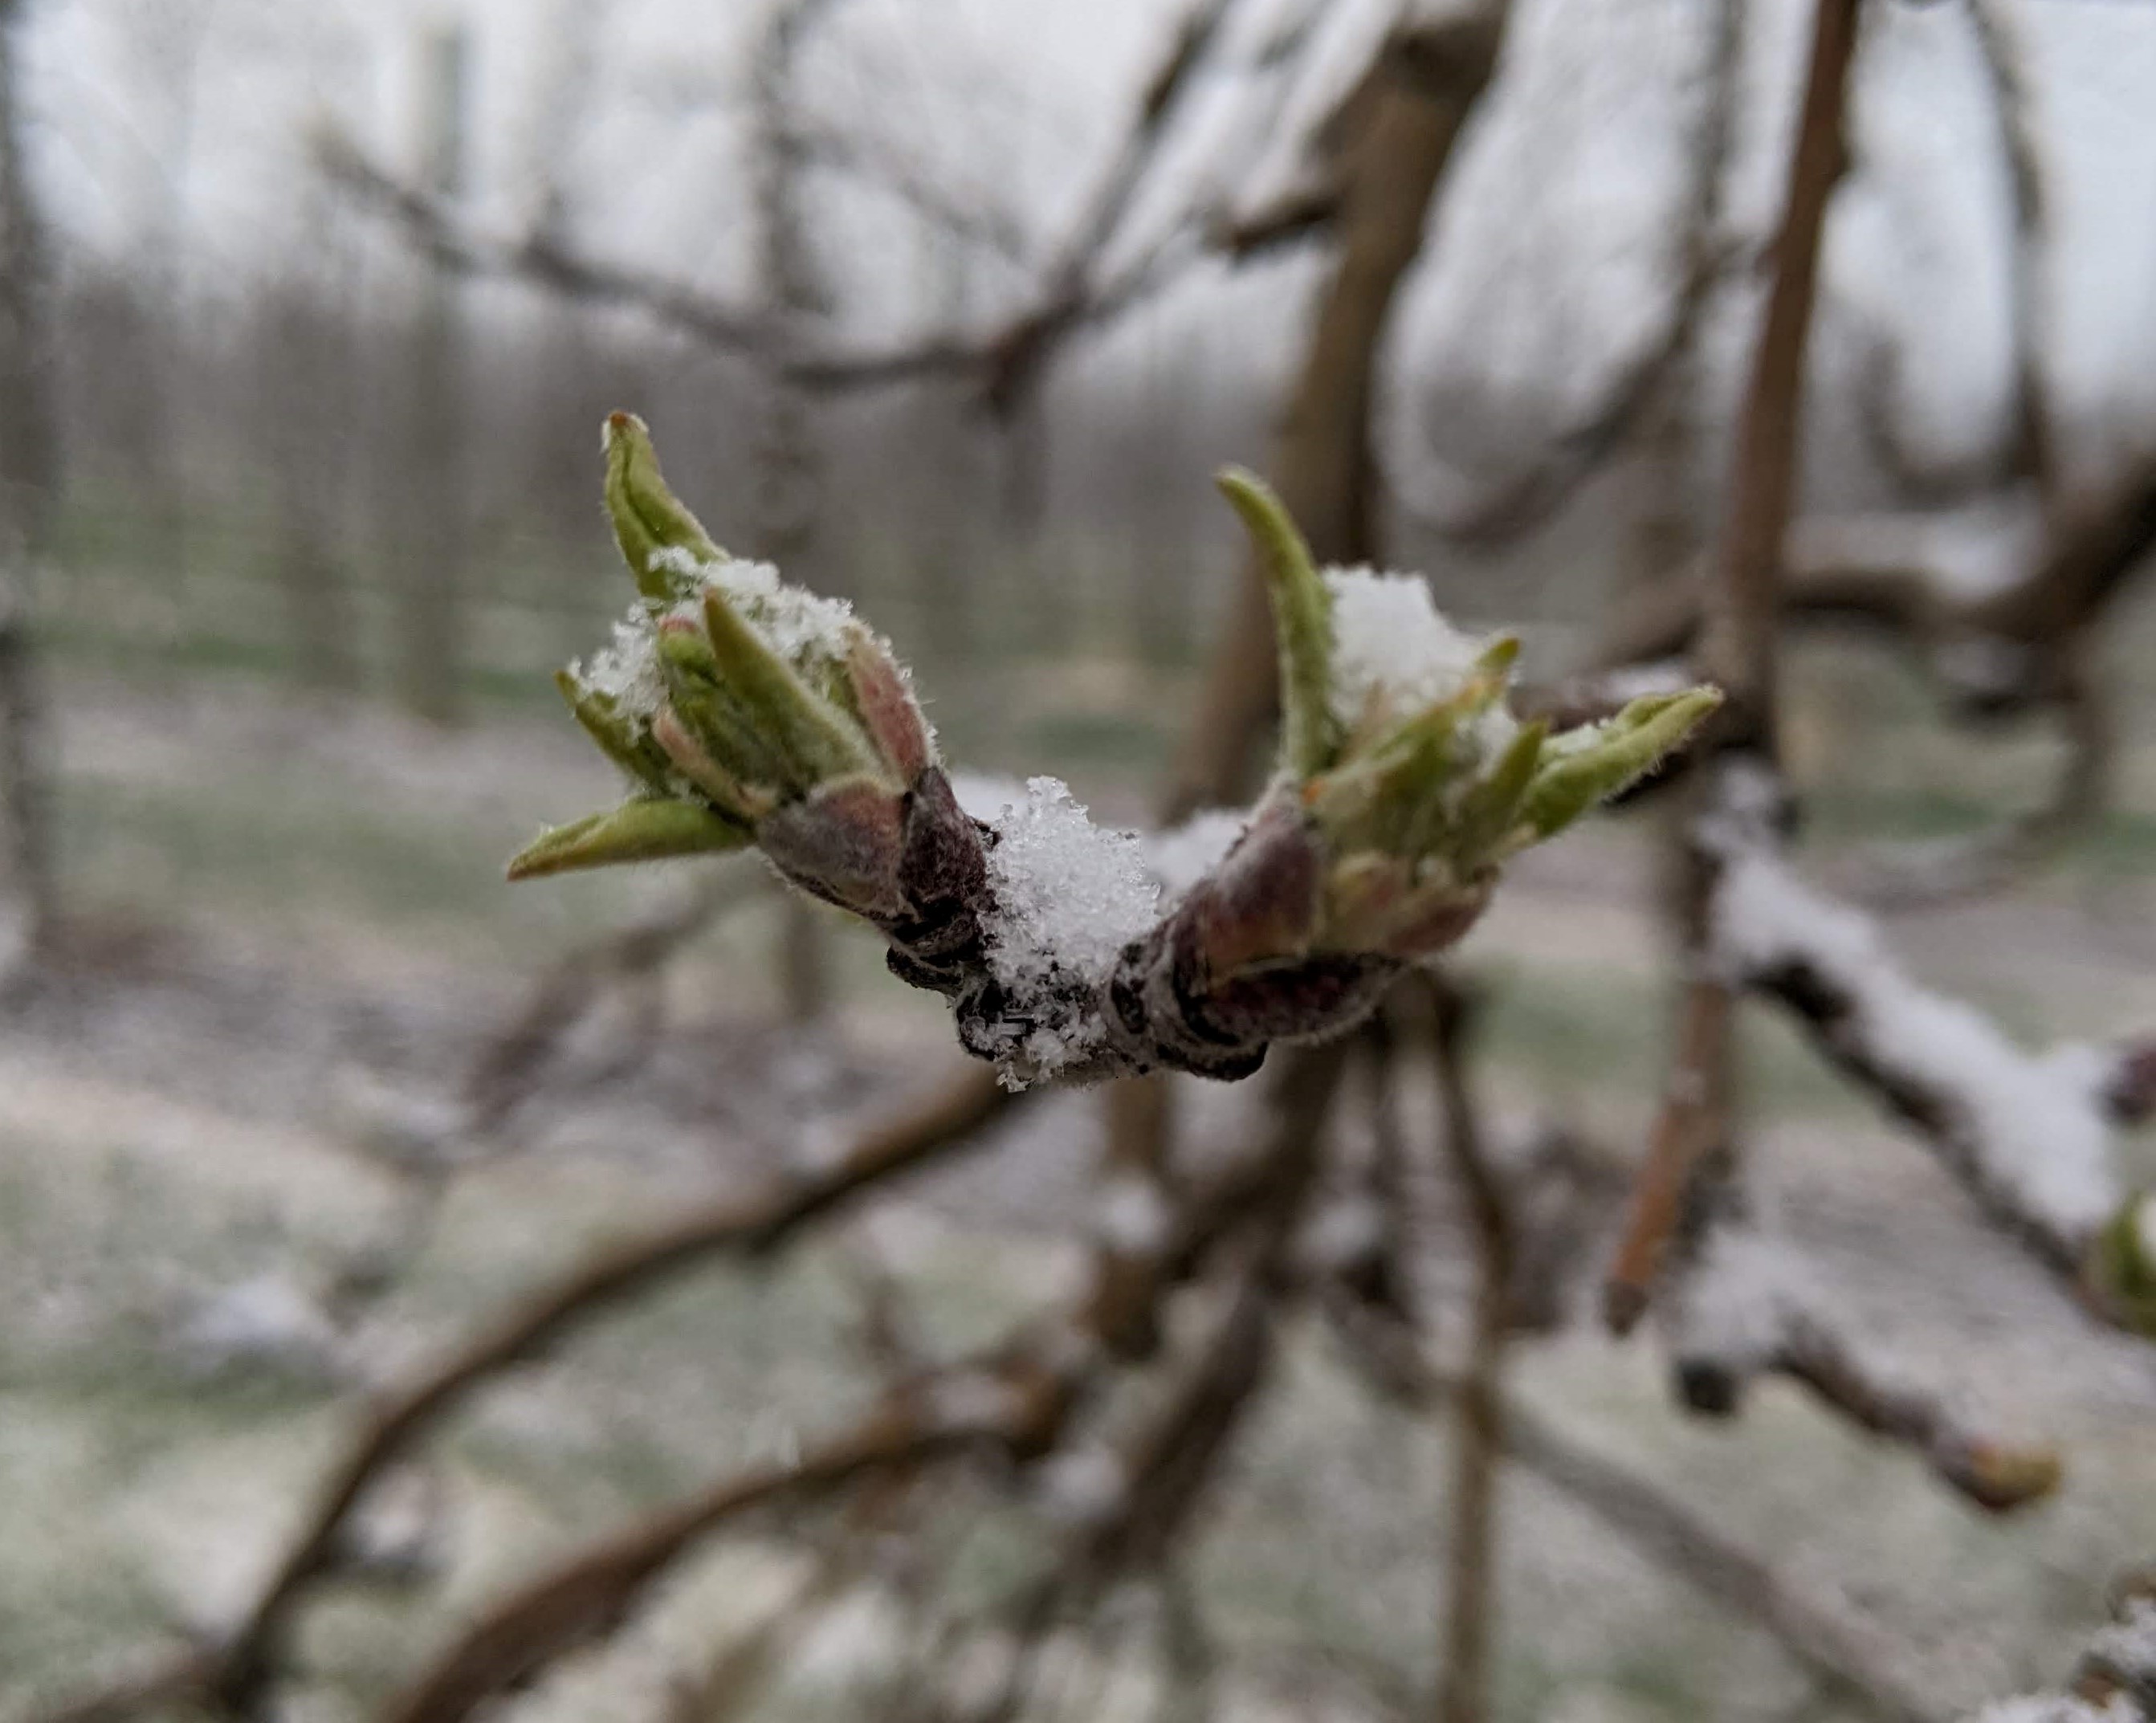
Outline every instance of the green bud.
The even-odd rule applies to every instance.
[[[686,584],[678,574],[653,566],[653,556],[664,550],[684,550],[701,562],[721,560],[724,555],[691,513],[675,496],[665,481],[646,424],[634,415],[617,411],[608,417],[603,434],[606,464],[603,500],[620,549],[639,590],[648,600],[664,604],[685,594]]]
[[[1301,533],[1275,492],[1255,475],[1233,467],[1218,474],[1217,485],[1241,518],[1259,553],[1271,604],[1279,651],[1283,765],[1297,779],[1310,779],[1334,763],[1341,741],[1332,705],[1332,627],[1331,597]]]
[[[732,851],[748,846],[753,839],[747,828],[697,803],[639,797],[608,811],[550,829],[525,848],[508,864],[507,876],[515,880],[618,864]]]
[[[1507,678],[1520,654],[1522,644],[1518,636],[1510,633],[1501,633],[1491,638],[1476,660],[1476,669],[1482,674],[1500,679]]]

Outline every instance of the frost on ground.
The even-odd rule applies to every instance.
[[[1756,849],[1728,857],[1714,904],[1712,940],[1717,959],[1733,977],[1753,978],[1801,966],[1849,1000],[1851,1018],[1836,1034],[1888,1080],[1935,1097],[1955,1115],[1952,1129],[1982,1182],[2060,1238],[2082,1238],[2107,1221],[2122,1201],[2102,1099],[2112,1063],[2095,1047],[2071,1044],[2035,1055],[2017,1046],[1983,1013],[1922,987],[1900,970],[1868,916],[1815,894],[1777,859]]]
[[[992,823],[997,838],[987,859],[994,905],[985,926],[991,969],[1014,1009],[1038,1024],[1002,1061],[1010,1079],[1021,1083],[1050,1078],[1067,1066],[1083,1063],[1106,1035],[1096,1013],[1068,1008],[1074,992],[1091,997],[1104,982],[1123,946],[1150,931],[1158,913],[1159,891],[1147,868],[1144,850],[1135,833],[1096,828],[1061,781],[1045,777],[1029,779],[1024,802],[1006,805]]]

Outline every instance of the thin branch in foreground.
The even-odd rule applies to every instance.
[[[460,1723],[476,1706],[596,1635],[611,1631],[644,1586],[718,1525],[771,1499],[836,1490],[865,1472],[918,1464],[986,1445],[1021,1459],[1039,1459],[1060,1438],[1107,1356],[1096,1322],[1100,1302],[1090,1289],[1060,1315],[922,1379],[901,1384],[852,1428],[829,1440],[795,1466],[734,1474],[644,1522],[578,1552],[493,1608],[459,1637],[385,1714],[389,1723]],[[1260,1161],[1275,1231],[1284,1237],[1316,1156],[1317,1129],[1345,1057],[1339,1048],[1312,1049],[1289,1065],[1279,1084],[1282,1106]],[[1250,1216],[1240,1183],[1224,1180],[1211,1203],[1194,1203],[1156,1240],[1148,1295],[1159,1297]],[[1175,1477],[1194,1490],[1182,1459],[1206,1444],[1172,1444]]]
[[[486,1700],[526,1683],[545,1666],[583,1642],[611,1631],[648,1586],[694,1543],[754,1509],[827,1495],[866,1474],[917,1464],[973,1447],[1019,1445],[1028,1439],[1040,1412],[1023,1392],[986,1396],[956,1417],[943,1415],[932,1387],[927,1395],[905,1395],[793,1463],[736,1474],[591,1548],[512,1595],[462,1634],[383,1713],[387,1723],[459,1723]]]

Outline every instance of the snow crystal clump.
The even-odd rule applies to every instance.
[[[1710,1235],[1696,1269],[1685,1279],[1675,1313],[1676,1345],[1682,1356],[1747,1372],[1767,1367],[1784,1345],[1794,1320],[1820,1302],[1821,1293],[1808,1265],[1785,1242],[1750,1227],[1724,1226]]]
[[[2101,1225],[2118,1207],[2102,1100],[2111,1063],[2094,1048],[2069,1044],[2041,1056],[2025,1053],[1980,1012],[1925,989],[1897,969],[1868,917],[1815,895],[1775,859],[1752,851],[1727,861],[1713,910],[1713,951],[1736,979],[1802,963],[1851,999],[1854,1017],[1845,1035],[1889,1076],[1938,1095],[1964,1115],[1958,1137],[1980,1177],[2064,1235],[2078,1236]]]
[[[1208,810],[1167,832],[1149,834],[1144,840],[1146,864],[1160,888],[1164,905],[1173,904],[1220,863],[1248,825],[1248,813],[1243,811]]]
[[[993,823],[997,838],[987,858],[996,909],[985,920],[989,964],[1012,1011],[1038,1024],[1019,1052],[1029,1073],[1045,1077],[1083,1059],[1099,1044],[1104,1031],[1095,1012],[1071,1012],[1073,992],[1090,992],[1103,982],[1123,946],[1148,931],[1156,919],[1158,895],[1135,833],[1097,828],[1061,781],[1044,777],[1029,779],[1024,803],[1006,807]]]
[[[1454,628],[1437,610],[1421,578],[1360,568],[1326,570],[1323,577],[1331,594],[1333,635],[1333,716],[1343,727],[1353,728],[1361,721],[1373,695],[1381,695],[1394,715],[1405,715],[1455,695],[1473,674],[1482,644]]]
[[[834,663],[845,657],[854,632],[866,632],[845,601],[823,596],[784,582],[774,565],[738,559],[701,560],[686,548],[675,546],[653,552],[651,567],[693,581],[696,588],[676,612],[701,620],[702,592],[716,591],[748,621],[780,656],[798,668],[814,662]]]
[[[649,723],[665,701],[665,690],[657,662],[655,628],[649,612],[635,605],[613,627],[609,644],[571,669],[571,675],[583,689],[608,699],[618,715]]]

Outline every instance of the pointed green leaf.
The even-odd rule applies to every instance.
[[[1336,758],[1341,738],[1332,706],[1332,627],[1331,598],[1303,538],[1276,495],[1261,479],[1243,469],[1229,468],[1216,481],[1253,538],[1264,571],[1278,641],[1284,764],[1296,777],[1306,781],[1327,769]]]
[[[1538,836],[1547,838],[1572,823],[1593,805],[1620,792],[1656,767],[1722,700],[1718,690],[1703,686],[1676,695],[1645,696],[1625,707],[1594,744],[1563,755],[1537,774],[1525,797],[1524,816]]]
[[[665,756],[636,726],[620,715],[609,698],[584,687],[569,670],[557,671],[555,681],[581,726],[600,749],[617,767],[655,789],[664,791],[667,786]]]
[[[778,753],[788,770],[791,787],[803,792],[829,779],[856,772],[874,773],[880,763],[861,731],[830,702],[811,689],[716,590],[707,588],[703,596],[706,629],[721,685],[754,725],[757,738]]]
[[[1486,643],[1476,660],[1476,669],[1483,674],[1501,678],[1508,674],[1521,653],[1522,644],[1518,636],[1510,633],[1501,633],[1493,637]]]
[[[1522,821],[1522,804],[1540,762],[1543,744],[1548,731],[1547,720],[1538,719],[1522,726],[1486,774],[1471,787],[1463,799],[1459,823],[1459,859],[1471,869],[1492,855]]]
[[[697,803],[654,797],[633,799],[612,810],[552,828],[526,846],[508,864],[508,878],[514,880],[617,864],[730,851],[747,847],[752,840],[748,829]]]
[[[776,795],[747,786],[716,758],[670,705],[656,714],[651,726],[652,740],[679,774],[709,797],[721,813],[749,828],[778,803]]]
[[[685,595],[688,585],[680,577],[652,566],[653,555],[663,550],[685,550],[700,562],[721,560],[724,554],[665,484],[647,427],[634,415],[617,411],[607,418],[603,435],[606,469],[603,499],[620,549],[640,592],[648,598],[661,603]]]

